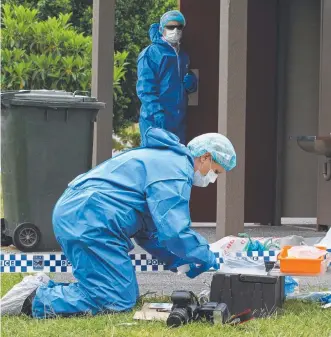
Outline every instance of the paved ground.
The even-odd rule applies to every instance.
[[[168,295],[174,290],[183,289],[188,289],[198,293],[203,289],[207,289],[212,277],[212,273],[205,273],[192,280],[182,275],[178,275],[171,272],[144,272],[140,273],[137,273],[137,277],[140,289],[140,293],[143,294],[149,291],[156,292],[158,296],[163,294]],[[288,226],[275,227],[263,226],[252,226],[248,227],[245,227],[245,232],[250,233],[251,236],[261,236],[270,237],[268,236],[281,237],[291,235],[300,235],[306,238],[306,242],[309,244],[316,244],[324,235],[324,233],[316,232],[314,230],[315,226],[310,227]],[[300,286],[303,290],[307,288],[324,289],[331,289],[331,274],[320,277],[300,277]],[[198,232],[208,239],[210,243],[216,241],[215,228],[195,228]],[[55,274],[55,281],[67,282],[74,279],[68,274]],[[137,247],[131,253],[142,253],[144,252],[141,248]]]
[[[169,295],[173,290],[182,289],[188,289],[198,293],[203,289],[207,289],[212,277],[212,273],[205,273],[192,280],[183,275],[179,275],[169,272],[138,272],[137,277],[141,295],[149,291],[154,292],[158,295]],[[245,225],[245,232],[250,234],[253,237],[281,237],[291,235],[299,235],[304,237],[307,244],[315,244],[326,234],[315,231],[316,226],[308,222],[297,221],[298,225],[286,225],[285,221],[283,226],[278,227],[251,225]],[[331,273],[321,277],[300,277],[300,285],[302,289],[310,288],[323,289],[331,289]],[[216,242],[216,237],[215,228],[206,227],[204,228],[194,228],[211,243]],[[67,273],[58,273],[54,275],[55,281],[65,282],[74,281],[73,275]],[[137,246],[131,253],[144,253],[144,250]],[[13,251],[15,248],[11,246],[10,250]],[[7,251],[4,247],[3,251]]]

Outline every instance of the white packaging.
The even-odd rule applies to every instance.
[[[287,250],[288,257],[293,258],[312,259],[317,259],[326,254],[326,251],[324,250],[319,249],[315,247],[309,246],[294,246]]]
[[[323,246],[327,248],[327,249],[331,249],[331,227],[326,234],[324,238],[322,238],[322,239],[318,244],[318,246]]]

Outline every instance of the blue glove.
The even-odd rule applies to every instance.
[[[188,72],[184,77],[184,82],[183,80],[184,86],[184,88],[190,93],[192,93],[196,91],[197,89],[197,79],[194,73],[192,72]]]
[[[258,240],[252,241],[251,239],[248,244],[246,250],[249,252],[254,251],[258,251],[262,252],[264,251],[264,247]]]
[[[216,260],[214,253],[214,258],[212,262],[210,263],[206,263],[199,266],[199,267],[194,264],[195,263],[190,264],[190,269],[187,273],[186,271],[186,276],[192,279],[204,272],[208,271],[211,268],[213,268],[217,270],[220,268],[220,264],[217,263]]]
[[[164,129],[165,118],[164,113],[157,113],[154,115],[154,119],[155,125],[156,127]]]
[[[198,267],[194,264],[190,264],[190,269],[186,274],[186,276],[192,279],[196,277],[204,272],[208,271],[211,268],[213,268],[217,270],[221,267],[220,266],[218,263],[213,264],[215,265],[205,264],[201,265]]]

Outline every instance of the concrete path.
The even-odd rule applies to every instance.
[[[198,293],[204,289],[208,289],[208,284],[211,284],[212,273],[205,273],[192,280],[183,275],[178,275],[171,272],[138,272],[137,277],[140,289],[140,293],[143,294],[148,291],[155,292],[159,295],[170,295],[172,291],[180,289],[186,289]],[[259,226],[253,226],[251,227],[245,227],[245,232],[250,234],[252,236],[267,237],[271,236],[276,237],[281,237],[291,235],[300,235],[306,238],[306,242],[309,244],[316,244],[324,235],[325,233],[315,232],[313,228],[296,226],[283,226],[279,227]],[[319,289],[320,290],[331,289],[331,274],[319,277],[300,277],[300,286],[302,290],[309,288]],[[215,228],[194,228],[211,243],[216,241],[216,237]],[[73,279],[72,275],[68,274],[56,274],[54,280],[64,282],[72,281]],[[131,253],[143,253],[144,251],[140,247],[136,247]]]

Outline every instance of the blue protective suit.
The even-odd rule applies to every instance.
[[[189,200],[194,172],[193,166],[194,162],[187,148],[178,142],[178,138],[162,129],[150,128],[146,135],[146,148],[137,148],[118,155],[73,180],[55,206],[53,217],[54,233],[66,256],[72,264],[74,277],[79,281],[71,284],[57,284],[51,281],[48,285],[38,288],[32,307],[34,317],[41,318],[54,315],[69,315],[89,312],[95,314],[106,311],[123,311],[133,308],[139,295],[135,273],[128,252],[133,249],[132,238],[147,251],[173,267],[189,263],[205,264],[214,262],[215,258],[204,238],[190,228]]]
[[[178,136],[182,144],[186,144],[186,126],[187,94],[196,91],[197,87],[197,80],[194,74],[189,72],[189,58],[187,54],[181,50],[178,52],[168,43],[162,39],[159,30],[159,24],[152,24],[149,32],[152,43],[139,54],[138,61],[138,69],[137,94],[142,104],[140,112],[140,129],[142,137],[142,142],[144,142],[144,135],[146,131],[150,126],[163,128],[173,133]]]

